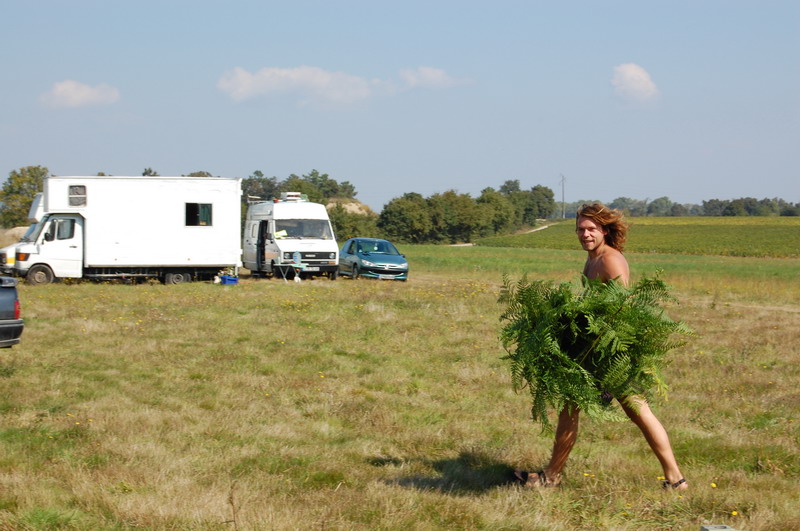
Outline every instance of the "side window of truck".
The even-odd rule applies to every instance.
[[[68,188],[69,197],[68,198],[68,204],[71,206],[87,206],[87,193],[85,185],[70,185]]]
[[[75,227],[75,219],[63,219],[56,221],[56,239],[61,240],[71,239],[74,237]]]
[[[190,203],[186,203],[185,214],[186,226],[212,226],[212,204]]]

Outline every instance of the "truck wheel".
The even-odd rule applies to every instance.
[[[26,276],[26,282],[30,285],[44,285],[52,283],[55,277],[51,269],[45,265],[35,265],[30,268]]]
[[[164,284],[171,285],[177,284],[188,283],[192,281],[191,273],[187,272],[169,272],[164,275]]]
[[[354,265],[353,267],[351,276],[353,280],[355,280],[359,278],[360,272],[359,274],[359,269],[357,265]]]
[[[334,270],[336,271],[330,271],[328,275],[330,280],[335,280],[338,278],[338,274],[339,274],[338,270]]]

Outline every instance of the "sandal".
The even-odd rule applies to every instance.
[[[664,489],[668,489],[670,488],[675,489],[679,488],[682,484],[686,483],[686,479],[685,478],[681,478],[680,480],[672,484],[669,480],[665,479],[663,480],[662,487]]]
[[[548,482],[545,472],[541,470],[533,472],[539,480],[533,480],[530,473],[526,471],[518,469],[516,469],[512,472],[516,482],[523,486],[531,488],[548,487],[552,487],[556,485]]]

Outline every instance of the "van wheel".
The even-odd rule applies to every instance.
[[[164,284],[170,285],[188,283],[192,281],[191,273],[187,272],[169,272],[164,275]]]
[[[330,271],[328,275],[330,280],[335,280],[337,279],[339,274],[338,270],[334,270],[336,271]]]
[[[35,265],[30,268],[26,276],[26,282],[30,285],[45,285],[53,282],[55,278],[51,269],[45,265]]]
[[[356,265],[353,266],[351,277],[354,280],[358,279],[360,275],[358,266]]]

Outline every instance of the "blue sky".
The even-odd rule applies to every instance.
[[[482,189],[518,178],[523,187],[550,186],[561,201],[561,176],[566,177],[564,200],[667,197],[680,203],[697,203],[710,198],[773,197],[800,202],[800,1],[630,1],[332,1],[67,1],[39,0],[35,2],[4,2],[0,12],[4,22],[0,43],[0,176],[27,165],[42,165],[59,175],[97,174],[139,175],[147,166],[166,176],[204,170],[221,176],[246,177],[256,170],[281,179],[315,169],[355,185],[360,199],[378,212],[387,201],[409,191],[429,195],[451,189],[477,196]]]

